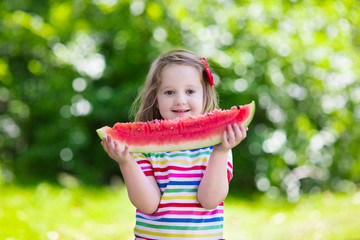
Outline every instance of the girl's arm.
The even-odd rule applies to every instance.
[[[202,179],[199,185],[197,196],[200,203],[204,208],[209,209],[213,209],[217,207],[220,203],[224,201],[228,193],[229,187],[227,173],[228,151],[240,143],[244,139],[246,138],[246,133],[247,129],[242,126],[238,126],[236,123],[232,126],[229,125],[227,131],[224,131],[222,138],[222,143],[215,146],[209,160],[206,170]]]
[[[112,140],[111,136],[106,137],[101,143],[104,149],[112,159],[119,163],[120,169],[126,185],[129,198],[132,203],[136,208],[145,213],[149,214],[154,213],[157,209],[160,201],[161,195],[160,190],[154,177],[152,176],[146,176],[141,169],[134,159],[133,154],[129,153],[127,145],[122,152],[119,148],[118,143]]]

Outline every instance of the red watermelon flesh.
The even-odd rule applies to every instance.
[[[121,123],[117,123],[111,128],[107,126],[98,129],[97,132],[101,139],[111,134],[112,139],[118,142],[120,149],[124,149],[126,143],[129,147],[129,151],[145,153],[154,152],[162,152],[200,148],[215,145],[221,143],[221,134],[225,131],[227,126],[234,123],[241,124],[245,127],[249,125],[253,117],[255,110],[255,104],[253,100],[250,104],[239,106],[235,106],[228,110],[214,110],[213,112],[195,117],[178,118],[167,120],[156,120],[145,122]]]

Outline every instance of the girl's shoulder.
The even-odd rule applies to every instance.
[[[184,155],[188,154],[192,155],[198,153],[210,153],[210,155],[212,151],[214,146],[209,146],[207,147],[199,148],[184,150],[177,150],[166,152],[161,152],[143,153],[133,153],[134,155],[139,156],[141,155],[147,157],[157,157],[155,158],[162,157],[166,157],[164,156],[170,157],[176,155]]]

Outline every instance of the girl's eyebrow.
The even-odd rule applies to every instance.
[[[201,85],[197,86],[196,84],[189,84],[184,87],[188,88],[192,88],[203,87]],[[175,87],[170,85],[166,85],[158,88],[161,89],[173,88]]]
[[[163,87],[159,87],[158,90],[161,90],[159,91],[164,90],[171,89],[171,86],[161,86]]]
[[[162,87],[157,90],[160,92],[173,90],[173,87],[167,86],[163,87]],[[187,86],[186,85],[185,90],[192,89],[190,90],[195,90],[199,89],[199,87],[193,86]]]

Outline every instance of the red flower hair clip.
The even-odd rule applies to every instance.
[[[205,58],[201,58],[201,59],[203,62],[205,66],[205,70],[207,74],[208,78],[208,80],[211,86],[215,86],[212,74],[210,69],[209,68],[208,64]]]

